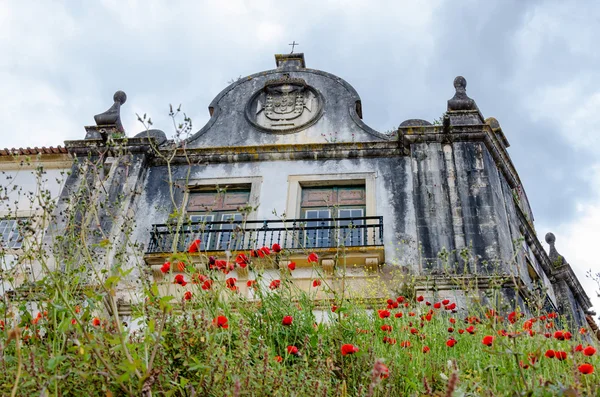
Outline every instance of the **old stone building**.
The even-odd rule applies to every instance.
[[[546,235],[550,254],[546,253],[537,236],[525,191],[508,153],[509,141],[495,118],[484,119],[474,100],[467,96],[464,77],[454,79],[454,95],[448,102],[447,112],[437,124],[415,119],[405,120],[394,133],[379,133],[363,123],[360,97],[348,82],[328,72],[307,68],[303,54],[275,55],[276,68],[242,78],[225,88],[209,105],[210,121],[201,129],[184,140],[169,140],[161,130],[147,130],[125,140],[119,114],[126,95],[117,91],[112,108],[96,117],[96,125],[87,127],[85,139],[64,143],[70,154],[78,159],[102,158],[104,188],[94,197],[114,203],[99,210],[91,244],[108,237],[139,243],[138,257],[164,289],[173,281],[164,279],[159,268],[175,251],[185,251],[193,239],[203,241],[194,260],[204,266],[209,255],[228,259],[241,252],[278,243],[286,252],[276,267],[266,270],[264,282],[278,278],[290,260],[298,265],[293,281],[308,290],[317,274],[355,298],[378,300],[403,289],[403,284],[414,284],[418,293],[436,299],[451,296],[460,300],[476,297],[484,302],[497,298],[487,293],[495,284],[509,302],[526,310],[536,305],[568,315],[574,325],[583,325],[590,301],[568,263],[555,251],[553,234]],[[65,183],[57,213],[72,205],[66,200],[88,175],[75,165]],[[122,308],[136,302],[138,269],[129,275],[131,282],[120,286]],[[241,293],[252,296],[244,281],[253,278],[253,269],[234,269]],[[319,254],[317,266],[307,263],[307,251]],[[103,253],[109,263],[117,257],[118,247]],[[316,297],[327,306],[329,295],[321,291]],[[52,234],[60,233],[65,221],[60,221]],[[118,141],[120,154],[110,145]]]

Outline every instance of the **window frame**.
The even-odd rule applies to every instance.
[[[377,174],[374,172],[366,173],[328,174],[292,175],[288,175],[288,192],[286,208],[286,214],[288,218],[302,219],[302,188],[321,187],[350,186],[364,185],[365,190],[365,201],[363,217],[373,217],[377,216],[376,200],[376,182]],[[378,219],[367,220],[366,224],[378,224]],[[339,217],[339,212],[340,208],[338,208],[335,218]],[[372,238],[368,237],[367,243],[370,245]],[[362,236],[360,241],[365,241],[364,236]]]
[[[301,196],[303,187],[358,185],[364,184],[365,188],[365,217],[377,216],[376,207],[376,179],[377,175],[374,171],[369,173],[328,174],[294,175],[288,175],[288,192],[286,210],[286,215],[290,218],[301,219]]]
[[[224,215],[241,214],[235,210],[215,211],[202,213],[194,212],[188,212],[187,209],[190,197],[195,191],[222,190],[230,189],[235,190],[243,189],[249,191],[249,196],[247,205],[254,209],[259,206],[260,190],[262,184],[263,178],[259,176],[251,177],[213,178],[191,179],[185,183],[186,187],[183,198],[184,208],[185,209],[183,213],[184,219],[188,220],[193,216],[212,216],[212,221]],[[208,251],[215,250],[222,250],[219,241],[223,232],[210,233],[209,239],[216,239],[216,242],[208,241]],[[246,214],[245,220],[255,220],[257,215],[257,211],[253,210]],[[204,240],[200,250],[204,251],[206,247]],[[235,250],[237,247],[227,247],[226,250]]]

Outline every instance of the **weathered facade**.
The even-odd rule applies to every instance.
[[[277,278],[289,259],[299,264],[293,278],[301,288],[309,288],[316,274],[327,277],[335,288],[345,288],[351,296],[379,300],[410,282],[425,296],[493,299],[486,291],[498,283],[503,296],[524,308],[541,305],[568,315],[575,326],[584,324],[590,302],[569,265],[555,252],[553,235],[545,237],[551,247],[549,256],[544,250],[533,227],[533,217],[525,192],[507,150],[509,144],[497,120],[483,117],[474,100],[466,95],[466,80],[460,76],[454,80],[455,93],[442,120],[435,125],[423,120],[405,120],[393,134],[382,134],[363,124],[360,96],[347,82],[327,72],[306,68],[303,54],[276,55],[277,68],[242,78],[224,89],[209,106],[211,117],[206,126],[183,141],[168,140],[163,132],[151,129],[123,141],[119,110],[126,98],[123,92],[116,93],[114,106],[96,118],[97,126],[86,127],[86,139],[66,142],[67,149],[75,158],[101,157],[105,164],[104,189],[90,196],[116,204],[99,210],[95,243],[108,236],[118,241],[126,233],[143,247],[143,260],[164,288],[173,280],[164,280],[158,267],[176,250],[184,251],[191,241],[199,237],[203,243],[195,261],[205,264],[207,255],[225,258],[265,245],[280,244],[287,254],[280,268],[267,269],[265,281]],[[58,211],[68,209],[67,199],[88,176],[75,166],[66,181]],[[120,289],[123,305],[136,301],[136,271]],[[234,270],[242,294],[252,295],[243,281],[253,277],[252,270]],[[317,269],[305,261],[307,251],[320,254]],[[121,143],[121,155],[109,147],[109,142]],[[116,254],[117,248],[102,254],[109,262]],[[317,297],[326,303],[328,296],[324,291]],[[61,233],[60,221],[53,233]]]

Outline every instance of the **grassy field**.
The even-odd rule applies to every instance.
[[[331,291],[331,307],[316,307],[314,297],[317,291],[329,288],[324,280],[316,279],[310,291],[298,291],[292,282],[293,270],[282,272],[279,282],[263,280],[259,271],[252,286],[255,298],[251,303],[237,292],[238,282],[227,274],[232,265],[213,261],[213,270],[200,272],[187,262],[181,270],[165,265],[162,269],[174,289],[190,291],[180,299],[158,296],[156,286],[147,280],[144,304],[134,308],[133,319],[140,328],[132,333],[101,310],[105,297],[101,289],[77,293],[69,287],[69,275],[58,278],[48,277],[36,311],[27,304],[15,302],[2,305],[0,395],[45,396],[85,395],[206,396],[497,396],[516,395],[553,396],[600,395],[598,344],[585,329],[564,329],[566,321],[553,313],[522,314],[519,308],[509,309],[476,305],[461,308],[453,299],[436,300],[434,291],[426,297],[416,296],[407,287],[405,296],[390,296],[375,306],[347,300]],[[248,266],[270,259],[268,254]],[[318,322],[315,314],[320,312],[324,319]]]

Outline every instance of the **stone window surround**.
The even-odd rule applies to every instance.
[[[189,179],[186,184],[187,186],[184,193],[183,201],[184,205],[183,208],[186,208],[189,200],[190,191],[197,187],[218,187],[238,185],[250,185],[250,196],[247,204],[253,208],[258,207],[260,200],[260,191],[263,180],[263,176],[252,176],[250,177],[240,177],[218,178]],[[253,211],[248,214],[247,220],[256,220],[256,211]]]
[[[376,189],[375,180],[377,176],[375,172],[368,172],[364,173],[348,173],[318,174],[288,175],[288,192],[286,210],[287,217],[296,219],[300,218],[300,208],[302,187],[328,186],[341,185],[364,184],[365,188],[366,201],[365,206],[365,216],[376,216]]]

